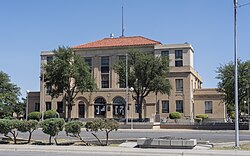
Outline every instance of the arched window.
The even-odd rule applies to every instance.
[[[106,100],[104,98],[100,97],[96,99],[94,104],[95,112],[95,117],[99,117],[104,118],[106,114]]]
[[[121,97],[117,96],[119,97],[115,97],[113,100],[113,117],[116,118],[124,118],[125,114],[125,100]]]

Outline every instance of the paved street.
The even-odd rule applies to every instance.
[[[129,130],[125,129],[121,129],[117,131],[115,131],[110,133],[110,139],[133,139],[145,137],[157,138],[162,137],[166,137],[187,138],[200,140],[209,141],[213,143],[228,142],[233,142],[234,140],[234,136],[235,134],[233,130],[215,130],[211,131],[207,130],[190,130],[168,129],[143,129],[145,130],[137,129]],[[49,135],[44,134],[40,129],[35,131],[32,137],[33,139],[40,140],[48,140]],[[250,131],[244,130],[245,131],[240,131],[240,140],[250,140]],[[85,140],[95,140],[95,139],[90,132],[86,132],[83,128],[81,135]],[[59,133],[59,135],[58,139],[63,139],[67,140],[74,139],[76,138],[67,137],[64,131],[63,131]],[[27,138],[28,134],[22,133],[20,133],[18,137]],[[97,134],[101,138],[105,138],[105,136],[103,132],[98,132]]]
[[[249,156],[249,151],[241,151],[229,150],[225,151],[221,150],[191,150],[169,149],[147,149],[133,148],[111,147],[99,147],[93,146],[89,147],[85,146],[46,146],[24,145],[0,145],[0,156],[45,156],[43,155],[50,156],[66,156],[71,155],[78,156],[82,155],[87,156],[139,156]]]

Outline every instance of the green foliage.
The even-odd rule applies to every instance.
[[[230,115],[230,112],[234,110],[234,102],[235,104],[234,97],[234,62],[230,62],[217,68],[217,72],[218,74],[216,78],[220,80],[218,84],[218,91],[223,93],[223,99],[225,102],[227,107],[227,111]],[[238,85],[239,93],[238,91],[239,110],[240,112],[244,111],[244,101],[247,101],[248,95],[249,97],[250,87],[250,60],[245,61],[238,60]]]
[[[201,118],[203,120],[208,118],[208,115],[206,114],[198,114],[197,113],[196,118]]]
[[[82,122],[78,121],[70,121],[72,122],[68,122],[65,126],[66,135],[69,136],[78,138],[83,142],[86,144],[84,145],[91,145],[89,144],[85,141],[83,140],[81,136],[80,137],[81,129],[84,125]]]
[[[97,136],[96,134],[92,133],[96,138],[102,145],[108,145],[109,133],[114,130],[117,130],[119,126],[119,123],[116,121],[112,119],[97,119],[93,121],[91,121],[86,123],[85,127],[87,131],[92,131],[97,132],[98,130],[103,131],[105,131],[106,135],[106,142],[107,143],[103,144]]]
[[[44,119],[55,118],[59,118],[59,113],[57,111],[53,110],[46,110],[48,111],[44,112]]]
[[[16,138],[18,134],[17,131],[22,125],[20,120],[14,120],[4,119],[0,119],[0,133],[3,134],[4,134],[4,136],[11,138],[14,142],[16,145]],[[12,139],[9,135],[8,137],[8,133],[12,134],[13,138]]]
[[[194,118],[194,121],[198,123],[201,123],[202,122],[202,118]]]
[[[163,94],[170,94],[171,86],[169,81],[167,77],[169,70],[169,61],[167,57],[157,57],[152,54],[151,54],[144,52],[135,51],[131,51],[128,55],[128,83],[129,87],[133,87],[134,89],[135,96],[134,97],[139,107],[138,106],[139,115],[139,119],[142,120],[142,109],[143,99],[147,96],[152,92],[158,93],[159,92]],[[124,60],[121,61],[115,64],[114,68],[115,72],[119,75],[119,84],[121,85],[125,84],[126,78],[126,73],[125,68],[126,70],[126,65]]]
[[[172,112],[169,114],[169,118],[172,119],[180,119],[181,117],[181,113],[177,112]]]
[[[65,130],[67,135],[71,134],[70,133],[74,135],[75,136],[79,135],[81,132],[81,128],[83,127],[83,123],[79,121],[71,121],[73,122],[68,122],[65,126]]]
[[[65,123],[63,119],[59,118],[50,118],[52,119],[47,119],[41,122],[40,126],[41,126],[43,132],[46,134],[50,135],[49,142],[51,145],[51,137],[55,137],[55,141],[57,145],[56,137],[60,131],[62,131],[64,127],[64,123]]]
[[[12,83],[11,82],[9,76],[5,73],[1,71],[0,72],[0,118],[9,117],[7,116],[12,116],[13,112],[14,112],[13,110],[14,106],[18,103],[18,96],[20,96],[21,95],[20,90],[20,88],[16,85]]]
[[[96,84],[92,78],[88,67],[82,59],[82,58],[76,55],[71,48],[67,47],[59,47],[59,48],[53,51],[55,55],[54,56],[55,59],[50,62],[45,66],[46,72],[45,76],[45,80],[49,82],[50,83],[46,83],[47,86],[53,86],[49,94],[53,97],[51,98],[58,97],[62,92],[66,93],[63,95],[67,102],[68,106],[68,115],[69,121],[71,117],[72,103],[74,99],[79,92],[90,91],[92,92],[96,88]]]
[[[30,112],[28,115],[28,119],[31,120],[35,120],[39,121],[40,120],[42,116],[41,112]]]
[[[28,132],[29,134],[28,143],[30,143],[31,138],[32,134],[38,127],[38,121],[34,120],[30,120],[26,121],[27,120],[22,120],[21,122],[20,120],[20,125],[18,129],[18,131],[23,132]]]
[[[233,111],[231,112],[230,113],[231,120],[232,118],[234,121],[235,117],[235,111]]]

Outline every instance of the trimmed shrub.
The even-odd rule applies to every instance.
[[[229,113],[231,114],[230,115],[231,119],[233,119],[234,121],[235,117],[235,112],[233,111]]]
[[[97,132],[98,130],[103,131],[105,131],[106,135],[106,143],[104,144],[102,142],[95,133],[93,133],[91,134],[95,136],[94,137],[98,140],[101,145],[107,145],[106,146],[108,145],[109,133],[114,130],[118,130],[119,124],[118,122],[113,119],[96,119],[96,120],[89,122],[87,122],[85,126],[87,131],[92,131]]]
[[[79,139],[84,143],[86,144],[84,145],[90,145],[85,141],[84,141],[80,135],[81,131],[81,129],[84,125],[82,122],[78,121],[70,121],[72,122],[68,122],[65,126],[65,129],[66,135],[71,137],[75,137]]]
[[[28,114],[28,119],[30,120],[34,120],[39,121],[41,119],[42,115],[42,113],[40,112],[32,112]]]
[[[208,118],[208,115],[206,114],[198,114],[197,113],[196,118],[201,118],[203,120]]]
[[[177,112],[172,112],[169,114],[169,118],[172,119],[180,119],[181,117],[181,113]]]
[[[24,121],[20,121],[20,128],[19,126],[18,131],[23,132],[29,132],[28,144],[29,143],[30,143],[31,138],[32,134],[38,127],[38,121],[34,120],[28,120],[30,121],[22,120]]]
[[[54,137],[55,143],[58,144],[56,138],[59,132],[63,130],[64,126],[64,122],[65,123],[63,119],[61,118],[50,118],[52,119],[47,119],[41,122],[40,126],[41,126],[43,132],[46,134],[50,135],[49,140],[49,144],[51,144],[51,138]]]
[[[57,118],[59,118],[59,113],[57,111],[53,110],[47,110],[44,114],[44,119]]]
[[[194,120],[195,122],[200,124],[202,122],[202,118],[194,118]]]
[[[17,120],[1,119],[0,120],[0,133],[9,138],[14,142],[15,145],[17,141],[18,132],[17,132],[18,130],[21,126],[21,121]],[[12,139],[9,135],[8,137],[8,133],[12,134],[13,138]]]

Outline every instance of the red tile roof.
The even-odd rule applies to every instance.
[[[132,36],[134,37],[129,37],[111,38],[106,38],[92,42],[84,44],[78,45],[79,46],[74,46],[71,48],[77,49],[81,49],[96,48],[113,47],[133,46],[150,45],[161,44],[160,42],[149,39],[144,37],[138,36]]]

